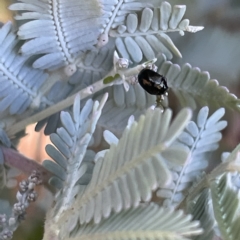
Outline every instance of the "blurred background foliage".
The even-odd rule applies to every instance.
[[[172,4],[183,4],[187,5],[187,9],[185,17],[190,19],[192,25],[202,26],[206,29],[195,34],[188,33],[183,37],[176,34],[169,34],[172,39],[182,54],[183,58],[179,59],[176,58],[171,61],[181,64],[188,62],[193,66],[209,72],[212,79],[217,79],[221,85],[227,86],[231,92],[240,97],[240,1],[238,0],[180,0],[168,0]],[[51,194],[42,188],[39,188],[39,196],[38,201],[29,208],[27,218],[14,235],[14,240],[34,240],[42,239],[43,224],[44,216],[46,210],[52,202]],[[22,139],[19,148],[21,152],[30,158],[40,161],[47,158],[44,149],[49,140],[41,133],[34,133],[33,128],[35,126],[30,126],[28,130],[28,136]],[[240,141],[240,118],[239,114],[227,111],[228,128],[224,133],[224,138],[218,152],[229,150],[230,152]],[[0,0],[0,22],[6,22],[13,19],[13,15],[6,7],[12,2],[9,0]],[[7,199],[11,199],[11,203],[15,203],[15,195],[16,191],[10,191],[8,190],[3,192],[1,197]]]
[[[11,11],[7,9],[8,5],[10,5],[10,1],[8,0],[1,0],[0,3],[0,22],[4,22],[4,23],[10,20],[12,21],[13,19],[12,13]]]

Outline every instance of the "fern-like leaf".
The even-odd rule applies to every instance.
[[[215,230],[213,229],[217,227],[217,226],[215,218],[213,211],[213,207],[212,203],[211,194],[209,189],[204,189],[195,203],[191,204],[191,205],[188,209],[188,213],[189,213],[193,216],[193,220],[199,220],[201,224],[201,226],[204,230],[203,234],[202,234],[198,236],[194,237],[194,240],[201,240],[212,239],[215,234]]]
[[[224,107],[238,111],[240,111],[240,100],[233,94],[229,93],[229,90],[223,86],[219,86],[218,80],[210,79],[209,73],[201,71],[199,68],[193,68],[190,64],[186,64],[181,67],[180,66],[169,61],[166,61],[166,57],[164,55],[160,55],[156,64],[158,67],[158,72],[163,75],[167,77],[168,84],[171,89],[176,95],[180,102],[182,106],[188,106],[192,108],[192,109],[196,109],[198,103],[202,105],[214,106],[215,108]]]
[[[108,88],[109,98],[105,105],[101,116],[98,122],[99,127],[110,130],[117,135],[121,134],[125,127],[130,116],[133,115],[136,120],[145,112],[147,108],[155,104],[156,98],[145,91],[142,88],[138,83],[134,85],[130,85],[129,91],[127,93],[122,85],[115,85]],[[103,77],[108,72],[106,71],[112,64],[112,50],[104,50],[105,46],[100,50],[99,54],[86,53],[86,65],[84,61],[81,67],[74,75],[70,77],[68,83],[59,80],[52,88],[45,98],[53,104],[78,91],[88,86]],[[36,125],[35,130],[40,131],[44,126],[44,132],[47,136],[55,132],[60,125],[60,114],[57,113],[41,121]],[[98,138],[94,138],[94,146],[99,146],[103,140],[100,134],[98,134]],[[103,93],[100,91],[94,97],[95,100],[100,100]],[[96,68],[94,70],[89,64],[95,64]],[[99,68],[96,67],[98,63]]]
[[[58,194],[57,209],[61,206],[66,209],[70,205],[72,200],[77,193],[79,184],[86,184],[90,181],[88,173],[93,168],[93,164],[87,160],[86,157],[84,162],[83,160],[86,150],[96,126],[97,121],[101,115],[101,111],[106,100],[106,95],[101,103],[97,102],[94,104],[92,100],[88,100],[82,110],[80,112],[80,98],[78,94],[74,102],[72,114],[65,112],[61,112],[61,119],[62,127],[57,129],[57,132],[50,135],[50,139],[56,148],[51,145],[47,145],[46,150],[48,154],[52,157],[55,162],[48,160],[46,160],[43,164],[49,171],[56,175],[50,179],[50,183],[61,190]]]
[[[184,164],[188,153],[184,147],[170,147],[171,143],[175,140],[184,128],[191,116],[191,112],[187,109],[182,110],[170,126],[171,115],[171,111],[167,110],[162,114],[160,109],[147,111],[146,116],[141,116],[139,123],[133,122],[131,127],[126,129],[123,134],[117,145],[111,145],[111,147],[104,157],[100,156],[96,163],[93,174],[93,178],[87,187],[86,191],[78,197],[73,205],[74,212],[79,212],[80,223],[89,222],[93,219],[97,224],[103,217],[105,218],[109,216],[112,210],[118,212],[123,209],[126,209],[132,206],[138,206],[141,200],[148,201],[151,199],[151,191],[155,189],[159,186],[163,186],[171,182],[171,176],[167,166],[167,162],[176,162],[180,164]],[[63,215],[63,219],[72,215],[71,209]]]
[[[86,87],[102,78],[112,69],[113,65],[113,55],[115,48],[115,44],[114,39],[110,39],[107,45],[103,47],[97,51],[88,51],[82,56],[81,60],[82,61],[78,63],[78,70],[74,75],[70,77],[68,82],[73,85],[77,85],[77,89],[81,89]]]
[[[104,77],[109,72],[113,65],[113,54],[115,46],[112,40],[108,45],[101,48],[98,52],[94,51],[87,51],[82,58],[81,62],[78,63],[78,69],[74,74],[64,81],[57,81],[46,95],[47,101],[52,105],[75,93],[92,84]],[[35,128],[36,131],[40,131],[44,126],[44,133],[47,135],[56,132],[57,127],[60,126],[60,115],[61,114],[57,113],[49,117],[38,122]],[[96,94],[101,96],[97,99],[101,99],[102,95],[102,91]],[[96,99],[96,96],[93,98]]]
[[[155,31],[156,34],[158,30],[159,31],[171,32],[174,31],[184,31],[195,32],[203,29],[203,27],[199,27],[189,26],[189,19],[182,19],[185,13],[186,9],[186,5],[174,5],[172,8],[171,4],[165,1],[161,2],[160,7],[155,7],[156,5],[160,5],[158,1],[154,5],[150,0],[147,4],[145,1],[138,1],[132,0],[134,1],[128,1],[120,2],[120,0],[118,4],[119,9],[117,13],[118,17],[112,20],[110,35],[116,37],[118,34],[118,30],[122,33],[126,32],[132,33],[137,30],[141,33],[145,32],[149,30]],[[140,20],[136,19],[133,19],[132,26],[128,25],[129,26],[124,26],[126,23],[126,18],[125,20],[126,13],[130,14],[138,11],[142,11],[147,8],[154,7],[152,12],[152,14],[149,10],[143,14],[146,16],[142,16]],[[119,25],[121,29],[113,30],[119,27]],[[139,27],[138,25],[138,21],[140,21]],[[125,30],[124,32],[120,30]]]
[[[47,69],[54,69],[74,63],[83,51],[93,48],[93,45],[97,43],[97,39],[99,34],[99,29],[101,25],[101,6],[97,0],[85,1],[72,1],[66,0],[62,1],[56,0],[50,1],[44,1],[32,0],[31,2],[23,0],[19,0],[19,2],[9,6],[10,10],[21,12],[16,16],[16,20],[27,20],[27,23],[25,23],[19,28],[18,35],[20,39],[28,40],[21,48],[21,52],[25,55],[29,56],[37,54],[44,54],[35,61],[33,65],[34,68]]]
[[[8,115],[18,114],[19,115],[25,112],[29,107],[32,103],[34,98],[38,95],[39,90],[46,80],[49,75],[40,70],[36,70],[30,67],[26,61],[29,60],[25,57],[17,55],[18,46],[19,42],[16,37],[14,32],[12,29],[12,24],[9,22],[4,25],[0,30],[0,83],[1,87],[0,92],[0,112],[7,110]],[[2,113],[1,118],[7,116]]]
[[[156,100],[155,96],[150,95],[142,89],[140,85],[136,84],[134,85],[130,85],[129,91],[127,93],[122,85],[115,85],[108,88],[109,98],[103,110],[103,112],[99,120],[98,125],[104,128],[112,131],[117,134],[122,133],[127,123],[129,116],[134,115],[135,119],[138,119],[140,115],[144,113],[146,109],[154,104]],[[82,59],[82,62],[78,65],[79,69],[69,78],[68,83],[62,81],[58,81],[49,92],[46,97],[49,102],[55,103],[69,95],[71,95],[97,81],[104,77],[110,70],[112,68],[113,62],[114,43],[111,39],[111,43],[101,48],[98,53],[91,51],[87,52]],[[48,135],[56,131],[56,130],[59,125],[59,112],[39,122],[35,127],[38,132],[41,128],[45,127],[44,133]],[[95,94],[93,98],[99,100],[103,94],[102,91]],[[95,141],[94,145],[98,146],[102,140],[99,136],[99,141]]]
[[[100,239],[129,240],[134,239],[165,240],[165,239],[172,240],[184,240],[188,239],[187,237],[200,234],[202,231],[199,227],[198,221],[191,221],[191,215],[184,215],[183,211],[175,211],[168,209],[161,208],[155,204],[151,204],[147,206],[140,206],[135,209],[126,210],[119,213],[115,213],[110,217],[97,225],[91,223],[77,226],[72,230],[72,223],[70,220],[66,226],[60,231],[64,236],[67,232],[71,231],[70,237],[65,239],[79,240],[78,239]]]
[[[189,20],[187,19],[182,20],[186,10],[186,6],[182,5],[176,5],[172,7],[168,2],[162,2],[159,8],[144,8],[139,15],[132,13],[128,14],[126,18],[116,29],[110,31],[109,36],[116,38],[116,46],[118,51],[122,57],[129,59],[137,63],[141,62],[143,58],[148,59],[154,59],[158,53],[162,53],[166,55],[167,59],[171,59],[174,54],[181,58],[181,54],[174,44],[169,36],[164,33],[167,32],[179,31],[181,35],[184,35],[184,31],[190,31],[192,32],[202,30],[202,27],[195,27],[189,26]],[[117,27],[116,23],[114,27]]]
[[[239,238],[240,232],[240,219],[239,215],[240,207],[240,194],[239,187],[236,187],[233,181],[233,173],[226,173],[221,176],[215,180],[212,180],[210,187],[211,189],[211,193],[213,204],[214,214],[220,230],[223,239],[228,240],[234,240]]]
[[[137,11],[141,11],[144,7],[152,7],[154,6],[150,2],[146,3],[145,1],[141,0],[133,0],[129,1],[115,0],[111,1],[107,0],[102,0],[103,7],[104,13],[103,18],[104,20],[103,25],[101,31],[104,35],[108,35],[110,29],[113,29],[123,24],[126,18],[129,13],[133,13]],[[159,4],[157,0],[157,4]]]
[[[139,118],[141,114],[143,114],[146,109],[154,104],[156,100],[155,96],[153,96],[144,91],[139,84],[134,85],[130,85],[129,91],[127,93],[123,86],[116,85],[109,89],[110,97],[106,104],[106,106],[103,110],[103,113],[99,121],[99,125],[116,133],[121,133],[125,127],[127,123],[128,119],[131,115],[134,115],[135,119]]]
[[[208,166],[209,160],[210,160],[206,153],[214,151],[218,148],[218,143],[221,139],[223,135],[219,132],[227,126],[227,122],[223,120],[221,122],[220,120],[226,111],[223,109],[219,109],[208,118],[209,111],[208,107],[204,107],[199,111],[196,122],[190,121],[184,131],[179,137],[175,144],[183,145],[189,149],[189,157],[187,162],[185,166],[181,167],[177,166],[172,166],[172,173],[174,177],[173,183],[165,189],[159,189],[157,192],[157,196],[165,199],[164,201],[164,205],[169,206],[174,206],[179,204],[184,198],[186,196],[187,190],[197,179],[201,174]]]

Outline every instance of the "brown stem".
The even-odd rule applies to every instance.
[[[5,164],[11,167],[12,167],[16,168],[20,170],[24,173],[28,175],[30,175],[34,169],[35,170],[38,171],[44,184],[48,184],[48,180],[54,175],[48,171],[41,165],[35,161],[27,158],[15,150],[10,148],[7,148],[2,146],[0,147],[3,153],[4,157]]]

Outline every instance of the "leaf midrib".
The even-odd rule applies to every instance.
[[[100,192],[101,192],[108,186],[114,184],[112,183],[125,174],[127,174],[131,169],[136,168],[139,164],[145,160],[150,158],[166,149],[166,146],[163,144],[165,143],[161,143],[153,147],[139,155],[134,157],[134,158],[127,162],[119,169],[115,172],[113,173],[100,184],[95,187],[90,191],[83,195],[82,198],[76,200],[72,209],[74,212],[80,209],[86,204],[88,203],[90,199],[91,199]]]

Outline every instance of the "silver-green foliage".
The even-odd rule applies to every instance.
[[[187,193],[187,191],[192,185],[201,175],[203,171],[205,171],[208,166],[211,159],[207,153],[215,151],[218,147],[218,143],[222,137],[221,130],[226,127],[227,123],[225,120],[219,121],[221,119],[225,112],[224,108],[218,110],[208,118],[209,111],[208,107],[204,107],[198,112],[196,123],[194,121],[190,121],[175,143],[177,145],[183,145],[189,149],[189,154],[187,163],[183,166],[173,165],[175,166],[170,166],[171,171],[174,179],[171,185],[167,186],[167,188],[162,188],[157,191],[157,196],[165,199],[163,204],[167,206],[174,206],[179,204],[183,200]]]
[[[144,56],[147,59],[153,59],[159,51],[165,54],[170,60],[173,53],[180,57],[182,55],[175,46],[170,38],[164,32],[178,31],[183,35],[184,31],[195,32],[203,29],[199,27],[189,26],[189,19],[182,19],[186,10],[186,6],[182,5],[171,6],[168,2],[162,2],[159,8],[153,6],[159,6],[160,2],[155,0],[151,4],[140,0],[127,1],[117,0],[112,1],[102,0],[100,4],[97,0],[85,1],[79,3],[79,1],[62,1],[54,0],[50,2],[42,2],[40,3],[36,0],[30,2],[23,0],[17,0],[17,3],[11,4],[10,9],[17,12],[16,21],[25,20],[26,22],[19,27],[18,34],[20,39],[27,40],[20,49],[23,54],[28,56],[40,54],[44,54],[33,63],[33,67],[43,69],[56,69],[68,65],[77,63],[77,61],[86,50],[93,50],[96,46],[101,47],[107,43],[110,37],[116,38],[116,46],[121,55],[126,58],[130,59],[134,62],[140,62]],[[141,11],[141,16],[136,16],[136,11]]]
[[[19,39],[29,40],[21,47],[20,51],[25,55],[29,56],[39,54],[45,54],[34,62],[33,67],[43,69],[56,69],[63,66],[71,64],[82,52],[93,48],[93,45],[96,44],[99,33],[99,29],[101,21],[100,16],[100,7],[98,1],[67,1],[69,0],[62,1],[54,0],[50,2],[34,0],[30,2],[23,0],[19,0],[18,3],[11,4],[10,9],[14,11],[19,11],[19,13],[16,17],[17,20],[27,20],[27,22],[20,26],[18,32]],[[85,11],[88,11],[89,18],[85,18]],[[82,15],[78,13],[82,11]]]
[[[163,113],[158,109],[147,111],[145,116],[140,117],[139,122],[130,121],[122,136],[119,140],[110,133],[105,133],[106,138],[112,143],[109,150],[97,154],[95,159],[96,163],[93,171],[92,178],[89,184],[78,192],[74,201],[69,206],[65,206],[65,211],[61,212],[55,220],[59,223],[59,238],[64,239],[130,239],[137,238],[141,239],[146,237],[150,239],[188,239],[187,236],[192,235],[199,234],[203,231],[198,227],[198,222],[190,222],[191,216],[184,216],[183,212],[162,208],[154,204],[148,204],[152,196],[152,191],[158,187],[162,187],[172,182],[171,173],[168,168],[168,165],[176,164],[180,166],[184,165],[188,156],[188,149],[184,146],[174,146],[172,144],[185,128],[191,117],[191,111],[188,109],[183,109],[171,123],[172,112],[168,109]],[[141,207],[141,201],[147,202]],[[57,197],[57,203],[61,200]],[[65,178],[64,182],[69,182]]]
[[[239,185],[235,186],[234,179],[236,174],[230,173],[225,173],[214,181],[211,182],[210,187],[214,213],[222,237],[226,240],[231,240],[238,239],[240,234],[240,218],[239,214],[240,210],[240,202],[239,200],[240,196]],[[239,178],[239,172],[237,177]]]
[[[240,213],[239,206],[240,201],[239,194],[240,183],[239,166],[239,155],[240,145],[238,145],[231,154],[226,154],[228,155],[221,164],[214,169],[210,174],[203,176],[201,180],[196,183],[195,186],[190,189],[188,197],[186,199],[188,213],[192,214],[194,219],[200,221],[204,231],[203,235],[193,238],[198,240],[209,239],[213,236],[219,236],[223,239],[237,239],[239,235],[239,211]]]
[[[98,225],[90,224],[77,225],[73,230],[69,239],[106,239],[121,240],[142,239],[173,240],[180,240],[189,239],[188,236],[193,235],[197,235],[202,232],[197,221],[191,221],[192,217],[189,215],[184,215],[183,211],[175,211],[168,209],[159,207],[158,205],[153,203],[149,205],[144,205],[117,213],[112,214],[108,219],[100,221],[102,222]]]
[[[33,69],[27,62],[28,58],[23,56],[18,55],[18,51],[20,44],[14,31],[12,25],[12,23],[8,22],[0,30],[0,86],[1,84],[0,93],[0,112],[2,113],[7,111],[8,115],[12,115],[16,114],[20,115],[24,113],[30,106],[39,93],[39,90],[46,80],[49,75],[40,70]],[[1,119],[6,116],[6,113],[4,114],[0,118]]]
[[[192,112],[188,109],[183,109],[171,123],[172,113],[168,108],[163,114],[158,109],[145,111],[155,100],[141,89],[139,85],[131,86],[129,92],[125,92],[124,87],[115,85],[108,90],[110,97],[102,111],[106,96],[100,104],[89,99],[81,110],[79,96],[75,100],[72,111],[60,112],[61,126],[50,138],[55,147],[49,145],[45,148],[54,161],[45,161],[43,165],[56,175],[49,180],[58,190],[55,196],[55,205],[47,217],[45,239],[93,239],[187,239],[191,235],[196,235],[202,232],[197,223],[180,211],[163,208],[163,204],[174,208],[182,203],[192,204],[189,210],[195,220],[199,220],[205,232],[194,239],[209,239],[216,233],[229,240],[239,239],[239,183],[236,179],[239,174],[225,173],[232,170],[230,159],[238,156],[239,149],[230,156],[220,172],[214,172],[211,178],[204,176],[199,184],[204,183],[193,202],[188,198],[195,189],[210,160],[208,153],[216,149],[221,138],[221,131],[226,125],[226,121],[220,120],[224,114],[224,109],[220,108],[208,118],[208,107],[202,108],[195,119],[189,122]],[[76,0],[17,0],[9,9],[17,11],[16,20],[25,21],[18,29],[18,38],[24,40],[22,46],[8,22],[0,31],[0,111],[4,113],[1,117],[7,122],[9,115],[21,114],[35,105],[41,109],[53,104],[104,77],[112,66],[112,57],[115,46],[119,53],[134,64],[157,57],[158,72],[167,77],[169,86],[182,105],[197,109],[198,104],[205,106],[224,107],[239,111],[239,100],[224,87],[218,85],[217,80],[211,80],[209,74],[187,64],[181,67],[166,60],[172,58],[173,54],[180,57],[180,53],[166,33],[176,31],[183,35],[185,31],[195,32],[203,28],[189,26],[189,19],[183,19],[186,7],[178,5],[172,7],[169,3],[156,0],[145,1],[141,0],[102,0],[100,6],[97,0],[82,1]],[[101,112],[103,112],[99,124],[109,130],[118,130],[123,135],[119,139],[109,132],[105,132],[105,137],[111,148],[96,154],[87,150]],[[40,94],[40,88],[46,83],[47,73],[30,67],[28,61],[29,56],[33,56],[33,67],[42,69],[53,70],[64,66],[77,67],[76,72],[64,82],[55,82],[59,79],[53,79],[46,91]],[[153,190],[164,199],[164,203],[150,204]],[[0,141],[10,148],[11,144],[5,131],[1,127]],[[58,123],[57,113],[49,122],[49,129],[55,129]],[[138,122],[126,121],[132,113]],[[1,154],[0,159],[2,164],[5,157]],[[24,56],[18,55],[18,48]],[[239,171],[237,163],[233,168]],[[99,99],[103,93],[98,93]]]
[[[198,103],[203,106],[212,106],[215,108],[224,107],[238,111],[240,110],[239,106],[240,101],[237,96],[229,92],[228,88],[219,85],[218,81],[210,78],[210,74],[208,72],[202,71],[197,67],[193,67],[189,64],[184,64],[181,68],[178,64],[174,64],[170,61],[166,61],[166,57],[163,55],[159,55],[158,60],[156,64],[158,67],[158,72],[166,77],[168,81],[169,86],[179,100],[182,106],[188,106],[193,109],[197,109]]]
[[[219,86],[217,80],[212,80],[208,72],[201,71],[199,68],[193,68],[190,64],[186,64],[182,67],[169,61],[167,61],[165,55],[159,55],[156,64],[158,67],[158,72],[167,77],[168,84],[170,88],[170,92],[174,93],[182,106],[188,106],[195,110],[200,106],[212,106],[216,109],[223,107],[239,111],[239,99],[225,87]],[[155,97],[146,93],[138,84],[131,86],[130,87],[128,92],[125,91],[123,86],[115,85],[109,89],[110,97],[107,102],[102,115],[99,121],[99,125],[116,133],[122,132],[127,123],[128,116],[133,115],[137,120],[142,113],[144,113],[145,109],[154,104],[155,100]],[[121,114],[117,113],[121,112]]]
[[[118,28],[110,31],[109,36],[116,38],[116,46],[121,56],[131,60],[136,63],[141,62],[143,58],[148,59],[153,59],[160,52],[166,55],[168,59],[173,58],[173,52],[176,56],[181,57],[181,54],[174,44],[169,36],[164,33],[177,31],[184,35],[184,31],[197,31],[202,29],[201,27],[195,28],[189,25],[189,20],[187,19],[182,20],[186,10],[186,6],[182,5],[176,5],[172,7],[168,2],[162,2],[159,8],[144,8],[141,12],[141,14],[129,13],[123,23],[118,25]]]
[[[99,117],[100,117],[102,108],[106,100],[106,95],[101,103],[97,102],[94,103],[90,98],[82,109],[80,107],[80,98],[78,95],[74,102],[72,113],[66,112],[61,112],[60,118],[61,118],[62,127],[58,128],[56,132],[50,135],[50,139],[55,146],[49,145],[46,146],[46,151],[55,162],[46,159],[43,164],[47,169],[55,175],[50,180],[50,184],[59,189],[58,196],[57,207],[67,208],[67,206],[71,205],[72,199],[75,197],[82,185],[86,185],[89,181],[89,175],[93,166],[88,157],[84,157]]]
[[[177,138],[188,122],[191,116],[191,112],[187,109],[182,110],[170,125],[172,112],[168,109],[162,114],[159,109],[147,111],[146,115],[141,117],[138,123],[134,122],[124,132],[117,145],[112,145],[106,154],[98,154],[91,181],[84,192],[79,195],[72,206],[74,210],[74,215],[77,215],[81,223],[87,223],[94,219],[94,222],[99,223],[101,219],[109,217],[113,210],[117,212],[131,207],[135,207],[139,205],[141,201],[149,201],[152,195],[152,191],[158,187],[168,184],[172,181],[170,172],[167,165],[175,163],[182,165],[185,163],[188,152],[185,147],[179,146],[170,146],[176,138]],[[65,214],[64,218],[71,217],[73,213],[71,209]]]
[[[203,234],[194,238],[196,240],[211,239],[215,235],[221,236],[223,239],[230,240],[238,239],[240,230],[239,217],[239,208],[240,204],[239,197],[240,192],[239,189],[239,173],[235,172],[227,172],[220,175],[215,178],[210,179],[209,186],[202,191],[194,203],[190,203],[190,206],[187,211],[193,215],[194,220],[200,220],[202,226],[204,230]]]
[[[202,228],[204,229],[204,232],[200,235],[195,237],[194,240],[199,240],[212,239],[215,233],[214,228],[216,228],[216,222],[213,211],[212,201],[210,191],[209,189],[204,189],[201,193],[198,199],[189,207],[188,212],[192,215],[194,220],[199,220]]]

